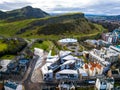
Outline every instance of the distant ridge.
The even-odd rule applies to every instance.
[[[38,8],[34,8],[30,6],[28,6],[18,9],[5,12],[0,11],[0,17],[1,21],[3,19],[10,21],[9,20],[11,21],[18,20],[28,19],[35,18],[42,18],[48,16],[49,16],[49,14],[45,12]]]

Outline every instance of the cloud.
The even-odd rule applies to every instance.
[[[120,0],[0,0],[0,9],[5,10],[10,10],[23,7],[24,6],[30,5],[37,8],[40,8],[45,11],[49,13],[54,13],[58,12],[56,13],[73,12],[83,12],[93,14],[120,14],[119,9],[120,11]]]
[[[6,0],[1,0],[0,3],[0,10],[6,11],[16,9],[29,5],[31,5],[31,3],[29,2],[25,2],[21,0],[22,1],[18,0],[16,3],[16,0],[8,0],[4,1]]]

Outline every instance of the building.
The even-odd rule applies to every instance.
[[[34,49],[34,55],[37,55],[41,57],[41,55],[42,57],[44,53],[43,49],[35,48]]]
[[[83,66],[83,69],[89,76],[102,75],[104,66],[103,67],[100,63],[96,62],[91,62],[87,64],[86,62]]]
[[[8,81],[4,83],[4,86],[5,90],[22,90],[22,85],[20,84],[15,83],[15,82]]]
[[[118,42],[119,38],[119,37],[117,33],[111,33],[113,32],[109,33],[103,33],[102,35],[102,39],[108,42],[113,43],[113,44]]]
[[[69,38],[64,38],[66,39],[62,39],[58,41],[59,43],[64,44],[73,43],[77,43],[77,39]]]
[[[68,79],[73,80],[78,79],[79,75],[78,77],[78,73],[77,70],[63,69],[65,70],[62,70],[56,73],[55,75],[56,79]]]
[[[73,83],[71,83],[63,82],[58,85],[59,90],[75,90],[75,85],[74,87]]]
[[[52,80],[53,78],[60,79],[64,79],[62,78],[69,79],[73,79],[71,80],[75,79],[78,79],[79,74],[77,70],[78,69],[81,67],[82,67],[83,63],[82,59],[80,59],[71,55],[71,51],[61,51],[60,50],[59,55],[51,56],[51,50],[48,55],[46,60],[46,64],[44,66],[43,65],[41,69],[43,77],[43,80]],[[54,76],[55,73],[55,78]]]
[[[80,68],[79,67],[78,71],[80,79],[83,79],[88,77],[88,74],[84,69]]]
[[[61,59],[61,63],[63,63],[69,60],[80,60],[78,58],[71,55],[68,55],[62,58]]]
[[[64,62],[61,66],[60,64],[61,70],[68,69],[74,69],[75,67],[75,60],[71,60]]]
[[[95,86],[97,90],[112,90],[114,87],[114,78],[113,77],[111,78],[98,78],[97,77]]]
[[[52,56],[51,53],[53,52],[50,50],[47,56],[46,63],[53,63],[58,61],[59,60],[59,56],[57,55]]]
[[[0,60],[0,65],[2,68],[1,67],[0,71],[5,72],[7,69],[7,64],[8,66],[11,61],[12,60]]]
[[[60,51],[59,54],[60,59],[65,57],[66,56],[70,55],[72,52],[70,51]]]
[[[105,48],[101,48],[101,50],[93,49],[93,50],[89,52],[89,60],[93,61],[97,61],[102,64],[106,66],[107,65],[113,62],[117,62],[119,58],[119,53],[115,52],[116,51],[109,49],[111,48],[107,48],[103,47]]]
[[[90,46],[97,47],[108,47],[113,44],[110,42],[109,42],[102,40],[87,40],[84,42],[90,45]]]
[[[49,71],[48,66],[52,64],[50,63],[51,64],[46,63],[43,67],[42,65],[41,71],[42,71],[43,80],[52,80],[53,78],[53,71],[50,69]]]

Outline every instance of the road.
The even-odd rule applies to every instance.
[[[28,87],[29,89],[29,84],[33,82],[31,82],[31,77],[34,70],[34,68],[38,59],[39,59],[39,56],[35,56],[35,58],[31,60],[30,64],[26,73],[22,81],[25,86],[26,89],[24,90],[29,90]]]

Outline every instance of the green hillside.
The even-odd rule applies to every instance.
[[[104,28],[99,25],[94,24],[90,22],[85,18],[83,13],[71,13],[73,14],[59,15],[61,16],[50,17],[34,19],[30,19],[19,21],[10,22],[10,23],[6,21],[0,21],[0,35],[2,36],[9,37],[13,36],[11,37],[17,36],[17,37],[34,38],[47,38],[56,39],[62,36],[73,37],[80,37],[96,35],[102,32],[103,32]]]

